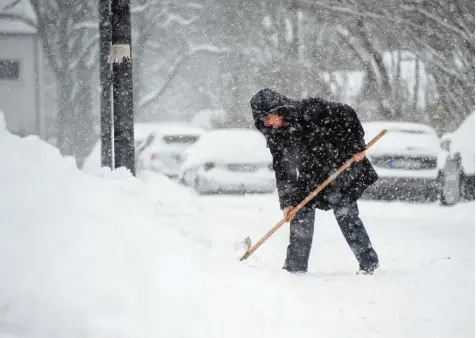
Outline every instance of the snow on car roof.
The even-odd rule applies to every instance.
[[[370,122],[362,123],[365,133],[365,140],[367,143],[383,129],[387,129],[388,133],[379,140],[369,151],[370,154],[391,154],[422,155],[436,156],[439,151],[440,140],[433,128],[424,124],[418,123],[383,121]]]
[[[412,132],[410,131],[421,132],[433,133],[435,132],[433,128],[425,124],[421,123],[404,122],[384,121],[374,121],[370,122],[366,122],[362,124],[365,130],[375,130],[380,129],[378,130],[386,129],[389,131],[393,131]]]
[[[141,122],[143,123],[138,123],[134,126],[139,130],[154,131],[159,133],[163,135],[173,136],[184,135],[190,135],[199,136],[203,134],[205,130],[191,125],[187,123],[177,122]]]
[[[187,162],[192,163],[198,163],[206,161],[215,161],[231,163],[270,163],[272,159],[269,149],[266,146],[266,141],[263,135],[256,130],[242,129],[222,129],[212,131],[203,135],[200,140],[187,151],[188,157]]]

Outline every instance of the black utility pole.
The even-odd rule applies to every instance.
[[[100,118],[101,126],[100,130],[101,138],[101,167],[108,167],[112,169],[113,165],[112,156],[112,121],[111,98],[111,75],[110,66],[108,63],[108,59],[110,51],[111,37],[110,12],[110,0],[99,0],[98,6],[99,18],[100,22],[99,27],[100,36],[99,49],[101,99],[100,106]]]
[[[111,41],[112,41],[111,52],[109,60],[112,64],[113,100],[114,122],[114,168],[125,167],[135,176],[134,124],[133,111],[133,85],[132,81],[131,36],[130,0],[111,0],[111,26],[112,30]]]

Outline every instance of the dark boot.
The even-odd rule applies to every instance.
[[[342,202],[332,207],[338,224],[347,242],[359,263],[360,271],[364,271],[371,275],[379,265],[378,255],[373,248],[371,242],[364,226],[359,216],[359,210],[356,202],[351,201],[349,202]]]
[[[374,263],[376,264],[371,264],[367,266],[360,266],[360,267],[356,274],[359,275],[373,275],[374,271],[379,267],[379,263]]]
[[[294,220],[291,221],[290,228],[290,243],[287,249],[287,256],[283,268],[290,272],[296,273],[303,272],[307,272],[308,266],[308,262],[311,249],[314,229],[315,211],[314,209],[302,208],[297,214]]]

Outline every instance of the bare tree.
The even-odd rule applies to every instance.
[[[343,16],[355,19],[364,19],[368,22],[374,23],[386,31],[386,35],[397,41],[400,46],[418,56],[425,68],[425,71],[431,74],[437,90],[440,104],[443,105],[447,118],[460,120],[474,110],[474,1],[466,0],[394,0],[383,2],[376,0],[355,1],[349,0],[340,1],[334,0],[322,0],[318,1],[304,0],[298,0],[298,6],[303,9],[311,11],[319,10],[326,14]],[[287,0],[288,3],[295,0]]]
[[[97,31],[91,20],[93,9],[90,2],[85,0],[76,1],[70,0],[31,0],[34,9],[38,20],[38,30],[45,56],[49,66],[52,70],[56,81],[57,97],[57,145],[63,155],[73,155],[79,158],[84,151],[90,128],[91,113],[84,110],[76,110],[75,106],[79,100],[91,101],[91,97],[85,98],[81,87],[91,85],[84,78],[78,77],[79,66],[86,64],[83,62],[94,53],[97,41]]]
[[[366,75],[366,82],[363,91],[363,95],[361,99],[375,102],[378,108],[378,115],[387,119],[397,119],[397,115],[391,101],[392,93],[392,88],[389,75],[389,67],[384,63],[383,58],[382,51],[375,47],[368,29],[362,19],[358,19],[355,25],[351,24],[349,28],[345,27],[338,27],[337,30],[343,41],[350,46],[355,55],[360,61]]]
[[[447,1],[438,0],[418,2],[414,1],[406,1],[402,9],[402,15],[416,24],[406,28],[404,36],[410,38],[412,51],[420,57],[425,64],[427,70],[433,76],[441,102],[448,114],[447,118],[455,119],[460,121],[474,110],[474,85],[475,81],[474,56],[475,51],[474,44],[474,1],[455,0]]]
[[[158,0],[135,0],[131,9],[133,32],[133,59],[134,106],[137,114],[142,115],[142,110],[160,97],[176,74],[183,61],[178,62],[174,61],[169,63],[169,46],[168,42],[177,38],[178,32],[178,27],[188,27],[193,24],[197,20],[199,12],[203,9],[203,5],[197,2]],[[159,56],[156,60],[155,64],[161,64],[160,59],[167,61],[167,69],[165,78],[161,86],[162,90],[157,91],[156,88],[150,90],[150,82],[143,80],[151,75],[157,76],[157,67],[147,65],[146,58],[151,53]],[[183,49],[182,44],[175,44],[174,49]],[[184,55],[178,57],[178,59],[184,59]],[[188,49],[185,54],[189,53]]]

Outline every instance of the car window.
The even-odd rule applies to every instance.
[[[167,135],[163,137],[164,142],[168,144],[192,144],[199,140],[199,136],[191,135]]]

